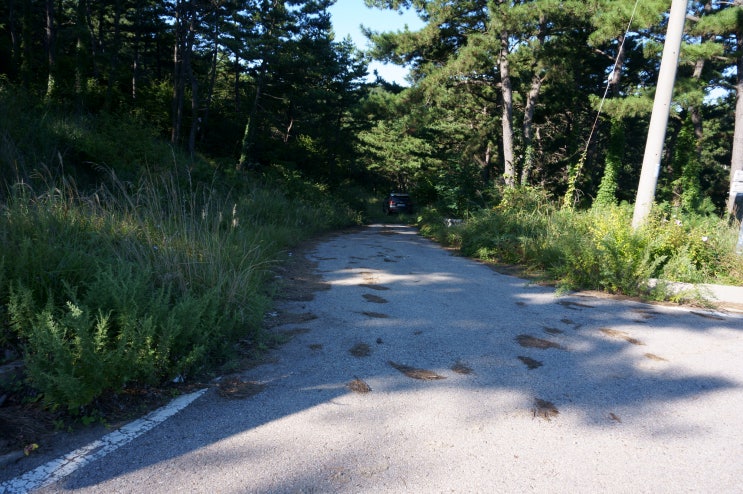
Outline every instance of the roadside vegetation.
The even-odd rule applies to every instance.
[[[442,243],[457,248],[463,255],[506,265],[516,265],[563,290],[586,289],[660,300],[701,302],[700,294],[692,289],[679,293],[668,289],[666,282],[731,284],[743,286],[743,258],[735,252],[739,229],[737,222],[725,220],[716,215],[691,212],[668,205],[657,205],[648,221],[636,231],[631,228],[633,209],[628,203],[599,205],[583,210],[566,209],[540,189],[522,187],[494,191],[490,206],[468,211],[462,223],[447,225],[440,209],[428,207],[417,219],[422,232]]]
[[[274,344],[261,326],[277,285],[272,271],[286,256],[287,251],[318,232],[360,223],[360,215],[325,187],[275,167],[271,176],[257,174],[236,179],[210,170],[211,165],[203,160],[194,161],[156,140],[131,122],[108,124],[116,139],[105,139],[100,120],[91,122],[68,115],[48,113],[33,129],[28,113],[10,111],[4,115],[19,115],[4,128],[6,162],[18,164],[16,180],[6,174],[0,213],[0,364],[22,360],[23,369],[0,376],[0,396],[6,405],[39,402],[50,409],[83,418],[95,416],[100,399],[131,389],[144,389],[238,368],[241,359]],[[98,166],[89,174],[75,157],[67,164],[64,157],[88,154],[113,158],[127,178],[120,177],[108,167]],[[24,150],[7,145],[19,134],[34,135],[34,145]],[[139,156],[154,164],[138,175],[129,173]],[[32,167],[24,165],[49,156],[49,165]],[[139,149],[128,156],[123,151],[132,142]]]

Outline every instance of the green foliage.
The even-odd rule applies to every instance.
[[[616,194],[618,187],[617,175],[622,165],[622,154],[625,146],[624,131],[624,126],[621,120],[617,118],[613,118],[611,127],[609,147],[607,153],[604,172],[594,203],[594,207],[611,206],[616,204]]]
[[[670,218],[662,209],[657,209],[644,227],[636,231],[631,228],[632,208],[625,204],[619,206],[607,204],[588,210],[557,209],[544,193],[536,189],[515,189],[506,191],[494,207],[474,213],[460,227],[444,227],[442,219],[435,211],[426,211],[418,218],[422,233],[449,245],[455,245],[465,255],[500,263],[517,264],[544,273],[551,279],[556,280],[561,289],[591,289],[629,295],[664,296],[661,283],[653,292],[648,281],[654,277],[667,281],[743,284],[740,258],[733,252],[738,230],[716,217],[677,213],[677,217]]]
[[[284,249],[317,232],[359,221],[357,215],[323,185],[308,182],[298,174],[251,179],[251,185],[235,182],[237,187],[228,193],[223,185],[197,183],[195,175],[151,174],[135,180],[122,181],[113,173],[96,172],[106,180],[85,193],[67,175],[56,178],[53,172],[40,173],[25,163],[16,176],[29,178],[6,186],[7,199],[0,207],[0,344],[24,355],[30,386],[40,392],[48,406],[86,415],[102,393],[118,393],[128,386],[159,385],[178,376],[188,378],[234,360],[237,340],[260,342],[262,319],[271,301],[270,269]],[[93,126],[66,127],[70,151],[79,156],[83,147],[101,155],[121,144],[105,144],[114,139],[116,122],[95,121],[95,128],[112,125],[110,134],[93,131]],[[137,156],[153,156],[153,161],[164,163],[173,158],[170,149],[145,142],[125,162]],[[38,137],[54,150],[54,140],[46,141],[54,126],[40,127]],[[8,157],[24,164],[31,156],[15,147]],[[131,137],[135,131],[125,123],[122,134]]]

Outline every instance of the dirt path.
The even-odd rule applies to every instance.
[[[306,256],[306,269],[285,272],[291,291],[270,318],[275,331],[293,335],[292,341],[271,353],[268,363],[222,381],[169,420],[39,492],[513,492],[739,492],[743,469],[743,429],[739,424],[743,404],[743,319],[738,315],[663,307],[597,297],[557,296],[553,290],[495,272],[481,264],[452,255],[402,225],[375,225],[322,240]]]

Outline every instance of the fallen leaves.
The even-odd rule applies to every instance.
[[[532,409],[534,418],[538,417],[550,421],[552,417],[556,417],[559,413],[559,412],[555,405],[551,401],[543,400],[538,398],[534,400],[534,405]]]
[[[543,364],[542,362],[526,356],[518,356],[518,359],[522,361],[527,367],[530,371],[531,370],[541,367]]]
[[[564,350],[565,348],[561,345],[552,341],[532,336],[531,335],[521,334],[514,339],[523,347],[535,348],[542,349],[547,349],[551,348],[560,349]]]
[[[403,364],[399,364],[392,361],[388,361],[388,364],[400,372],[411,378],[421,380],[436,380],[445,379],[445,377],[438,374],[432,371],[408,366]]]
[[[623,331],[613,329],[609,328],[600,328],[601,332],[612,338],[619,339],[623,340],[629,343],[636,345],[646,345],[641,341],[629,336],[629,334]]]
[[[347,387],[352,391],[357,393],[362,394],[368,393],[372,391],[372,388],[365,382],[358,378],[356,378],[348,383],[347,382]]]
[[[216,384],[217,392],[221,397],[232,399],[240,399],[252,397],[265,389],[265,384],[258,383],[253,381],[244,381],[237,377],[230,377],[221,380]]]

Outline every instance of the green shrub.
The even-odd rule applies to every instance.
[[[631,295],[648,295],[649,279],[654,278],[670,281],[743,284],[743,264],[733,251],[738,231],[714,216],[675,212],[657,208],[642,228],[635,230],[631,227],[633,209],[628,205],[602,204],[589,210],[556,209],[554,203],[538,190],[527,188],[499,191],[500,200],[494,207],[480,211],[468,218],[464,225],[455,229],[442,229],[440,218],[425,212],[419,216],[422,233],[450,245],[458,246],[464,255],[502,263],[515,263],[546,272],[563,289],[592,289]],[[662,282],[656,291],[662,296]]]
[[[254,185],[233,196],[200,185],[185,189],[174,176],[144,178],[137,183],[121,182],[112,175],[109,185],[84,196],[64,180],[40,194],[27,186],[15,188],[0,216],[0,303],[4,345],[23,348],[31,386],[40,392],[49,406],[79,413],[104,393],[118,393],[128,386],[158,385],[179,376],[186,378],[207,371],[234,359],[237,340],[260,342],[262,319],[271,302],[270,268],[283,250],[315,232],[353,222],[352,213],[327,196],[289,198],[276,188]]]

